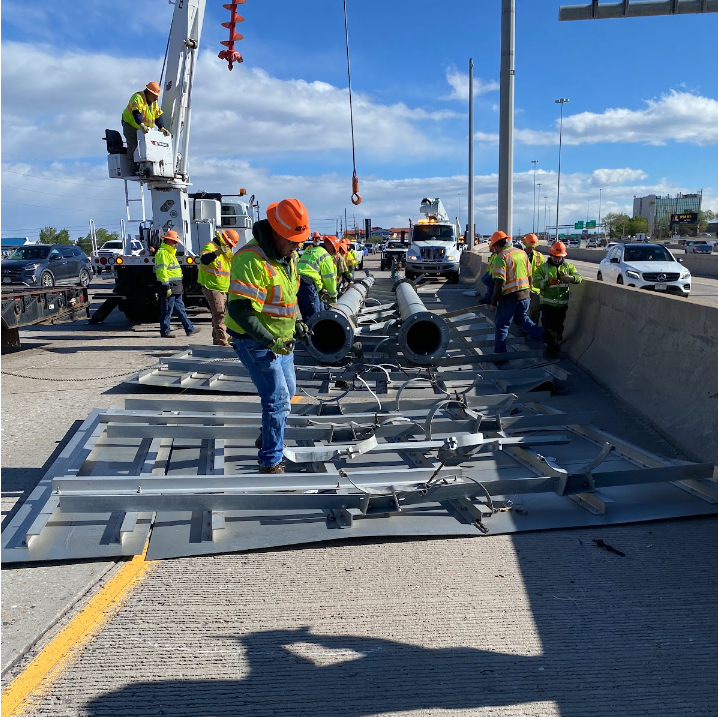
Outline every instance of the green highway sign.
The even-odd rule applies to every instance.
[[[565,239],[565,234],[560,234],[559,237],[561,239]]]
[[[597,224],[596,220],[589,220],[591,221],[587,221],[586,226],[587,229],[596,228],[596,224]]]
[[[574,228],[577,229],[583,229],[584,227],[584,223],[583,221],[579,221],[574,224]]]

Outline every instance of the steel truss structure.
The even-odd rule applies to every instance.
[[[290,473],[275,476],[257,475],[255,441],[261,422],[257,404],[237,401],[173,400],[169,411],[165,400],[127,399],[125,409],[94,410],[2,534],[2,558],[6,563],[138,555],[149,538],[148,560],[280,546],[358,537],[481,535],[716,513],[718,494],[714,466],[701,464],[674,465],[589,426],[590,413],[561,414],[540,403],[519,404],[516,395],[493,394],[441,400],[401,398],[401,408],[378,409],[369,402],[304,402],[289,418],[286,439]]]

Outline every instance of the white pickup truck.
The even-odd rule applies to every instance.
[[[406,278],[413,279],[421,275],[446,277],[453,283],[459,283],[460,265],[459,231],[457,225],[451,222],[439,198],[432,199],[425,198],[421,201],[420,212],[425,216],[412,226],[410,234],[410,246],[406,256]]]

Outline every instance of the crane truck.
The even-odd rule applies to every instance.
[[[406,278],[415,280],[419,275],[436,276],[443,276],[449,279],[451,283],[458,283],[460,270],[460,253],[459,240],[460,232],[458,226],[451,222],[440,199],[422,198],[420,205],[420,211],[422,218],[412,225],[410,232],[410,245],[406,257]]]
[[[161,81],[162,94],[160,104],[169,137],[152,127],[145,135],[138,130],[138,145],[133,157],[128,157],[120,132],[107,128],[104,138],[107,144],[109,176],[124,181],[127,219],[122,222],[122,252],[111,258],[95,256],[96,269],[107,268],[99,265],[101,261],[113,268],[116,276],[115,290],[104,296],[107,300],[93,317],[98,323],[116,306],[132,321],[158,321],[160,306],[159,284],[154,276],[154,254],[161,242],[160,236],[168,230],[175,230],[181,239],[176,255],[182,268],[186,305],[198,305],[204,301],[197,281],[199,256],[204,245],[213,238],[217,228],[233,228],[240,234],[237,250],[249,240],[258,207],[253,196],[248,199],[244,190],[232,195],[202,192],[189,193],[188,154],[190,131],[192,86],[196,67],[206,0],[177,0],[174,7],[167,48],[165,71]],[[150,191],[152,219],[145,218],[144,187]],[[140,219],[131,219],[130,206],[133,202],[141,205]],[[230,1],[233,21],[242,21],[236,14],[236,4]],[[138,186],[139,196],[132,199],[130,188]],[[137,227],[136,233],[125,229],[126,223]],[[143,246],[138,252],[133,246],[137,240]]]

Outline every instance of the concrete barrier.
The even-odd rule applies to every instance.
[[[680,261],[694,276],[718,279],[718,254],[703,255],[695,254],[684,254],[677,250],[673,250],[672,252],[676,259]],[[568,248],[568,260],[584,261],[598,263],[605,257],[605,251],[602,249],[588,249]],[[548,255],[549,246],[540,246],[536,248],[540,253]]]
[[[588,279],[571,289],[571,299],[562,349],[570,359],[605,387],[619,400],[635,411],[693,460],[718,463],[718,308],[686,302],[676,297],[659,295]]]

